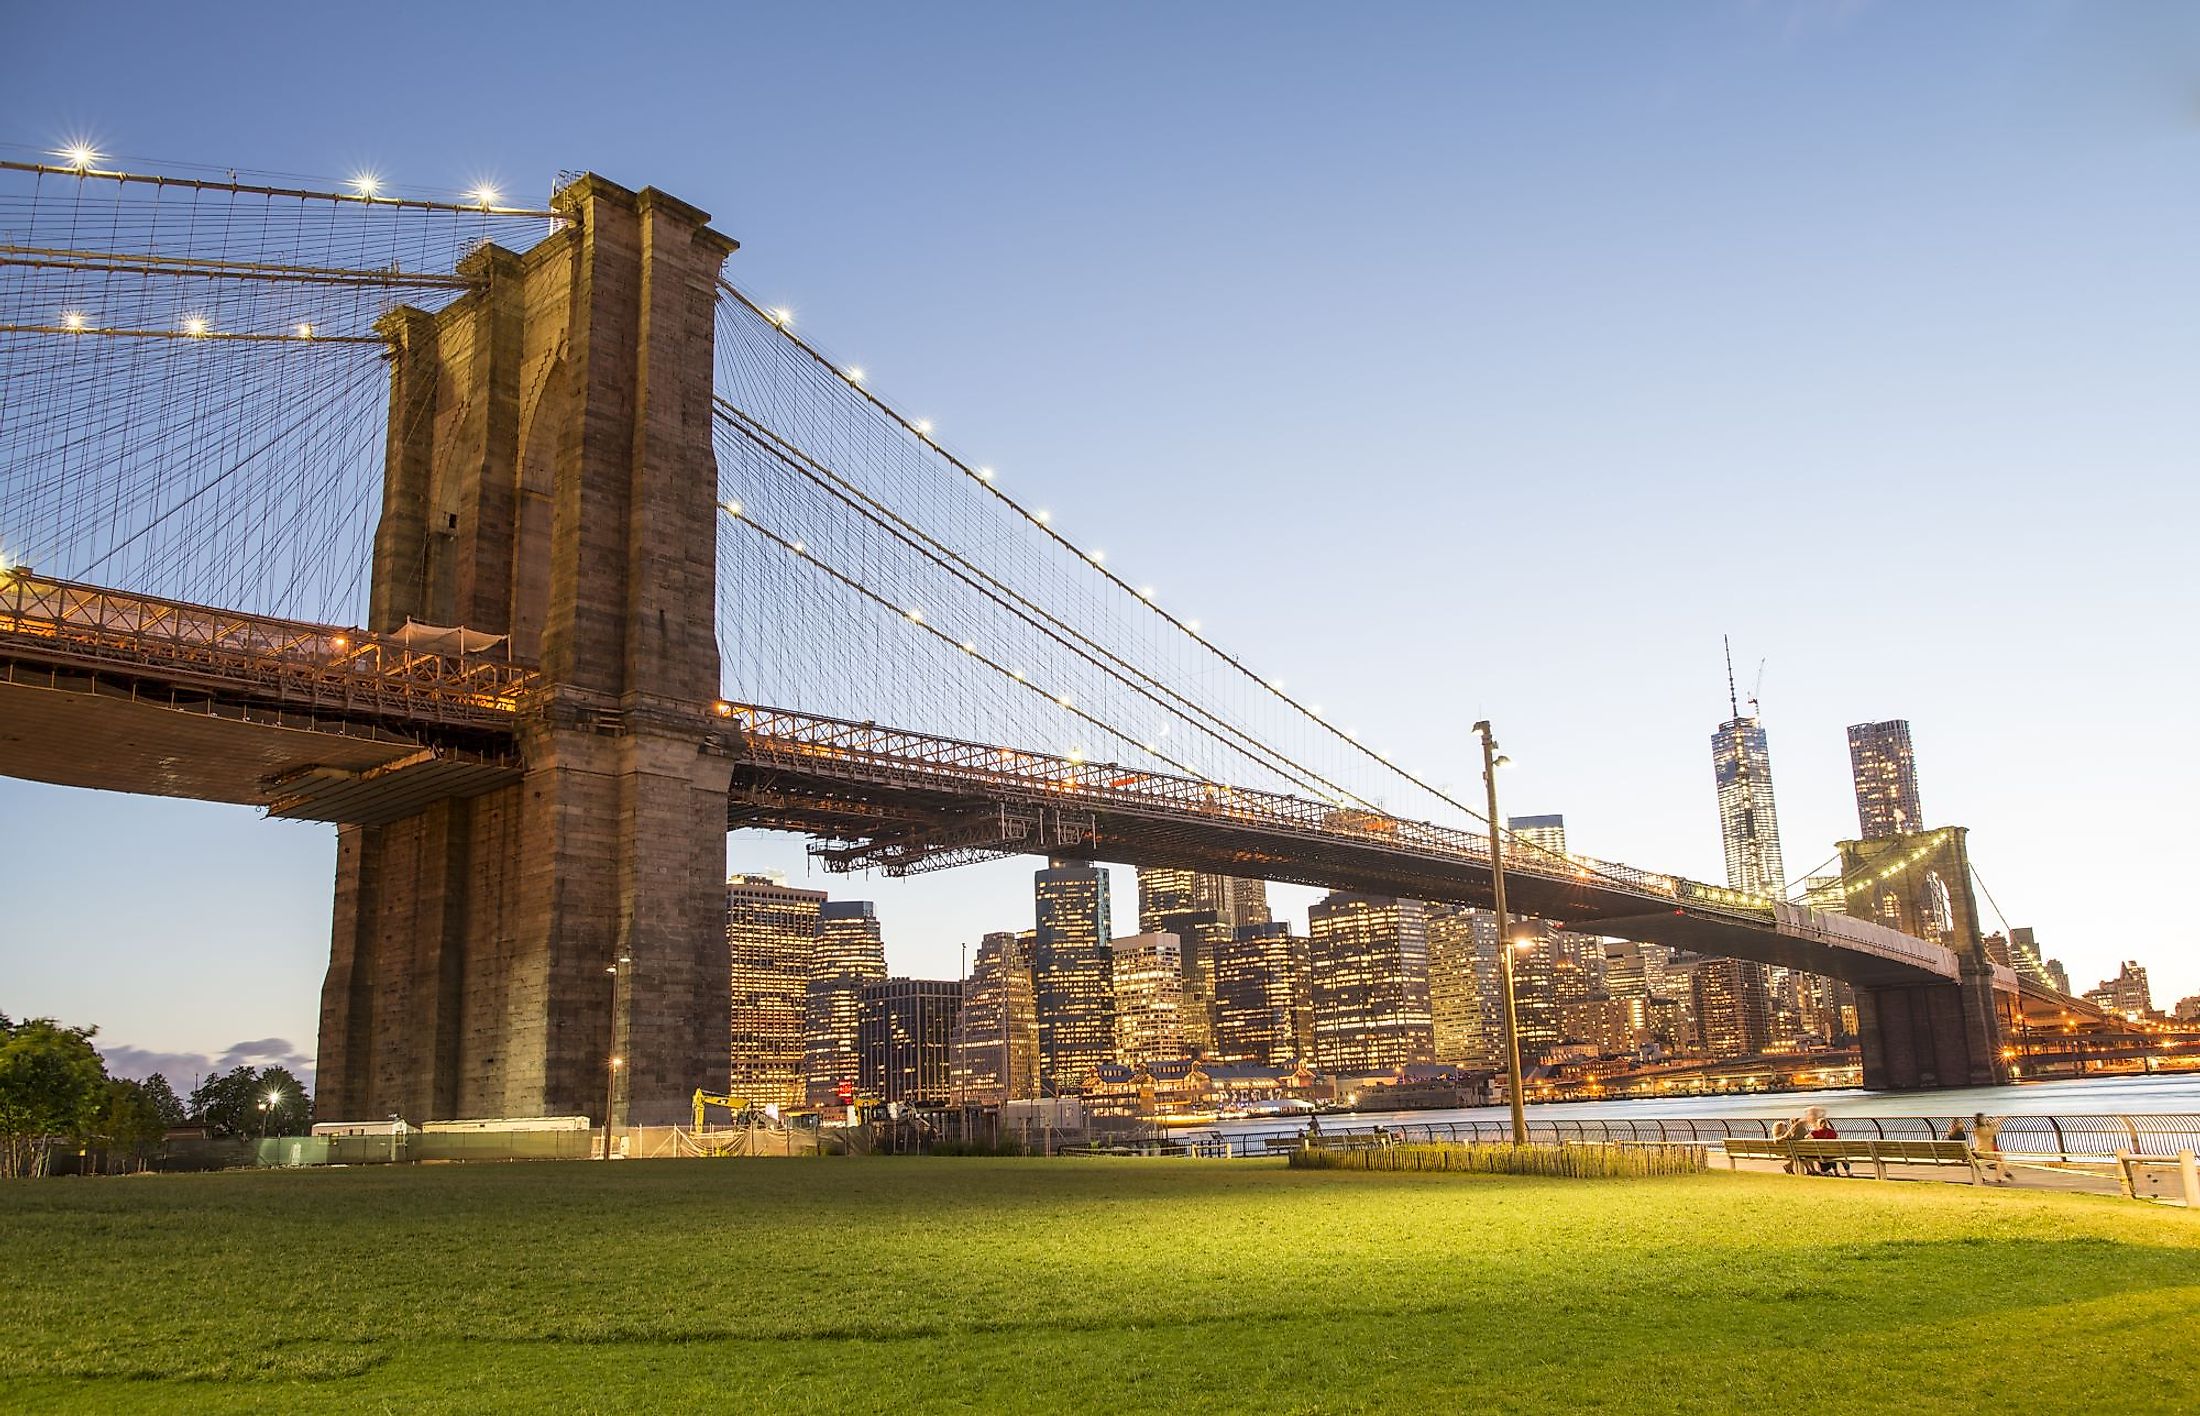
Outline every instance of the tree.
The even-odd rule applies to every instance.
[[[155,1072],[142,1083],[147,1102],[153,1106],[167,1128],[179,1127],[186,1123],[187,1113],[185,1106],[163,1074]]]
[[[105,1066],[89,1040],[97,1029],[62,1027],[50,1019],[32,1019],[9,1026],[0,1046],[0,1176],[45,1175],[55,1142],[86,1139],[93,1133],[107,1094]]]
[[[242,1064],[227,1073],[205,1079],[189,1098],[192,1118],[217,1135],[234,1137],[282,1134],[303,1124],[310,1118],[310,1100],[298,1080],[282,1066],[270,1066],[260,1070]]]
[[[111,1078],[107,1082],[94,1128],[95,1137],[105,1145],[110,1158],[119,1164],[142,1166],[146,1155],[163,1141],[169,1124],[148,1085],[131,1080]]]

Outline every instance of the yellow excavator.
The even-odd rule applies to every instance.
[[[728,1095],[707,1093],[698,1088],[693,1095],[693,1129],[699,1133],[705,1125],[706,1107],[713,1105],[720,1106],[738,1115],[748,1104],[746,1099]]]

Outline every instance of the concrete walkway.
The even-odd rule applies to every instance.
[[[1982,1188],[2013,1188],[2122,1196],[2120,1166],[2114,1161],[2060,1162],[2011,1158],[2009,1163],[2011,1179],[2006,1187],[1987,1182]],[[1888,1180],[1972,1184],[1972,1175],[1967,1166],[1908,1165],[1888,1163]],[[2185,1207],[2174,1170],[2163,1184],[2151,1185],[2141,1191],[2141,1198]],[[1762,1173],[1784,1173],[1779,1161],[1743,1159],[1733,1163],[1734,1168]],[[1858,1163],[1856,1181],[1875,1184],[1870,1165]],[[1726,1165],[1725,1158],[1715,1152],[1710,1163],[1715,1170]],[[1797,1177],[1811,1179],[1844,1179],[1838,1177]]]

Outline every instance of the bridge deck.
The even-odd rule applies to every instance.
[[[1486,838],[1474,833],[1283,795],[748,705],[734,706],[741,737],[729,825],[795,830],[847,845],[823,852],[829,864],[902,873],[983,855],[1028,853],[1146,865],[1192,866],[1268,879],[1488,907],[1493,902]],[[1563,862],[1515,843],[1506,851],[1509,904],[1517,911],[1591,933],[1643,939],[1832,975],[1867,985],[1956,979],[1959,967],[1951,950],[1870,923],[1749,897],[1722,888],[1583,858]]]

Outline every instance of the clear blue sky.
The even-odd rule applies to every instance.
[[[1043,492],[1059,523],[1128,567],[1166,566],[1175,598],[1256,663],[1277,664],[1440,781],[1472,782],[1467,723],[1492,716],[1515,759],[1508,809],[1564,812],[1578,849],[1712,879],[1721,874],[1707,737],[1726,709],[1719,634],[1762,685],[1789,865],[1798,874],[1854,828],[1842,727],[1871,717],[1913,720],[1928,818],[1965,825],[1998,903],[2089,986],[2127,956],[2151,965],[2159,1004],[2200,989],[2193,908],[2195,451],[2200,451],[2200,8],[2184,3],[1614,3],[1561,5],[1085,5],[580,7],[14,6],[0,138],[39,144],[83,133],[111,153],[461,188],[483,177],[540,196],[558,170],[588,168],[690,197],[744,242],[733,272],[969,451]],[[101,1023],[108,1042],[195,1054],[280,1038],[309,1053],[325,956],[333,833],[232,809],[80,793],[0,782],[0,1009]],[[950,973],[960,941],[1029,920],[1027,866],[849,887],[879,899],[896,968]],[[801,868],[797,842],[740,839],[735,862]]]

